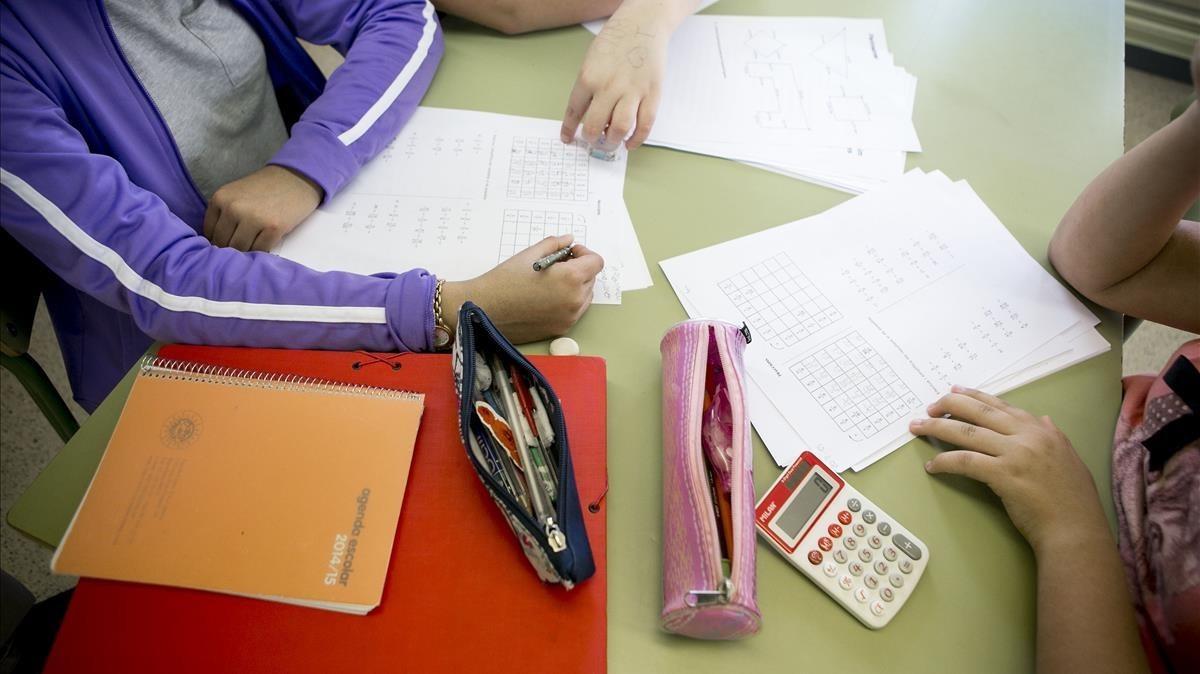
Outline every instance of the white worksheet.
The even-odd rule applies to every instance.
[[[624,276],[630,277],[632,287],[646,287],[649,277],[622,196],[627,157],[622,152],[614,162],[591,158],[584,146],[563,144],[558,137],[559,122],[500,114],[421,107],[399,135],[338,194],[283,240],[274,252],[316,269],[374,273],[422,267],[449,281],[473,278],[549,235],[568,234],[606,258],[606,268],[596,285],[595,302],[619,304]],[[630,259],[630,274],[623,274],[626,259]]]
[[[904,101],[910,76],[894,64],[886,45],[882,21],[875,19],[768,17],[705,15],[685,18],[672,37],[662,99],[649,142],[671,145],[717,141],[736,143],[919,151],[921,147]]]
[[[760,401],[750,415],[770,448],[770,435],[788,443],[800,438],[810,448],[838,470],[864,465],[906,442],[908,421],[953,385],[981,386],[1080,323],[1091,327],[1099,321],[1025,252],[980,201],[940,175],[913,171],[895,183],[852,200],[822,214],[662,262],[662,268],[691,315],[749,324],[754,340],[746,351],[747,369],[757,388],[794,430],[790,436],[771,423],[769,411]],[[790,446],[776,454],[792,454]]]

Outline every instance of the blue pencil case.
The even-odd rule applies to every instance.
[[[531,565],[543,581],[560,584],[568,589],[594,575],[595,567],[575,483],[565,421],[558,398],[545,378],[497,329],[481,308],[468,301],[461,307],[453,351],[454,376],[459,400],[460,435],[469,461],[513,531]]]

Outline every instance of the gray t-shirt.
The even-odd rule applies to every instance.
[[[224,0],[105,0],[105,6],[122,52],[167,123],[190,174],[206,200],[220,187],[263,167],[288,138],[267,69],[264,48],[257,34],[242,16]]]

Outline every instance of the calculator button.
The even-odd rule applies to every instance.
[[[821,537],[818,541],[818,547],[823,551],[827,552],[832,550],[833,544],[831,539],[827,537]]]
[[[893,587],[898,588],[902,587],[904,583],[904,577],[897,573],[893,573],[888,578],[889,582]]]
[[[850,498],[847,503],[847,508],[852,512],[858,512],[861,508],[861,503],[859,499],[855,498]]]
[[[854,592],[854,598],[860,603],[865,603],[870,595],[867,589],[863,587],[858,587]]]
[[[856,538],[851,537],[847,537],[843,542],[844,547],[849,550],[852,550],[856,549],[858,542]]]
[[[835,576],[837,573],[838,567],[835,563],[831,561],[832,562],[826,562],[822,568],[822,570],[826,576],[831,577]]]
[[[808,553],[807,557],[810,563],[814,565],[819,565],[823,558],[821,551],[813,550]]]
[[[883,555],[886,560],[890,562],[895,561],[897,556],[897,550],[893,547],[889,546],[883,549]]]
[[[881,576],[886,576],[888,572],[888,565],[882,560],[880,560],[875,563],[874,568],[875,572]]]
[[[833,556],[835,561],[840,564],[844,564],[847,560],[847,556],[844,550],[840,549],[835,551]]]
[[[899,563],[899,567],[902,572],[906,574],[910,573],[913,569],[913,565],[910,561],[906,559],[902,559]]]
[[[862,514],[863,520],[868,524],[873,524],[876,520],[876,514],[873,510],[867,509]]]
[[[879,584],[879,580],[877,576],[871,575],[867,575],[864,579],[864,583],[867,588],[871,589],[875,589]]]
[[[850,590],[853,586],[853,580],[851,576],[844,573],[838,580],[838,585],[844,590]]]
[[[892,602],[895,598],[895,594],[892,588],[886,586],[880,590],[880,594],[881,598],[888,602]]]
[[[903,534],[897,532],[892,539],[893,543],[910,558],[915,561],[920,559],[922,555],[920,548],[913,542]]]
[[[853,531],[856,536],[862,537],[866,535],[866,528],[862,523],[858,523],[853,526]]]
[[[843,531],[841,526],[837,524],[829,524],[828,531],[829,535],[833,538],[838,538],[842,536]]]
[[[864,562],[870,563],[873,555],[872,551],[868,548],[864,548],[859,551],[859,558]]]
[[[839,522],[843,525],[848,525],[852,522],[853,516],[849,511],[843,510],[838,513],[837,518]]]
[[[872,614],[876,616],[882,616],[885,611],[885,607],[883,603],[877,600],[871,603],[869,607]]]
[[[848,568],[851,574],[856,577],[862,575],[864,568],[859,562],[855,561],[849,564]]]
[[[880,522],[877,528],[880,535],[886,536],[890,535],[892,530],[891,525],[887,522]]]
[[[876,535],[873,535],[868,538],[868,543],[871,548],[875,549],[879,549],[882,544],[882,540],[880,536]]]

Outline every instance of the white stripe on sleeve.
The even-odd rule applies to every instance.
[[[19,177],[0,167],[0,183],[11,190],[28,205],[40,214],[48,223],[82,253],[109,269],[121,285],[133,293],[171,311],[196,313],[211,317],[296,322],[386,324],[386,312],[384,307],[326,306],[252,303],[248,302],[212,300],[203,297],[174,295],[143,277],[126,263],[117,252],[95,239],[76,224],[55,204]]]
[[[367,133],[376,121],[388,110],[403,91],[420,68],[427,56],[435,35],[437,26],[434,5],[427,0],[422,14],[425,21],[422,34],[409,60],[381,96],[352,127],[337,136],[343,144],[348,146]]]

